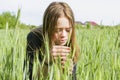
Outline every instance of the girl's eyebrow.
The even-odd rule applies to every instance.
[[[65,29],[67,29],[73,28],[71,27],[67,27],[69,28],[65,28]],[[62,28],[54,28],[57,29],[64,29]]]

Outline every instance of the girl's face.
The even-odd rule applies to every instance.
[[[55,31],[54,32],[52,41],[53,41],[55,45],[65,45],[70,39],[72,31],[72,28],[69,22],[69,20],[65,17],[60,17],[59,19],[58,17],[57,26],[55,26]]]

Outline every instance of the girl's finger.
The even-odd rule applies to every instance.
[[[51,52],[54,53],[52,52],[59,53],[70,53],[70,50],[68,49],[56,48],[52,48]]]

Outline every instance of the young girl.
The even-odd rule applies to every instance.
[[[75,74],[76,70],[76,63],[78,59],[79,50],[76,44],[75,31],[75,25],[74,16],[72,10],[67,3],[63,2],[52,2],[47,8],[44,14],[43,23],[43,27],[39,28],[37,28],[33,30],[28,34],[27,39],[27,58],[29,61],[29,70],[30,76],[29,74],[29,79],[32,80],[33,65],[33,61],[35,57],[36,56],[34,56],[36,52],[39,52],[39,62],[41,63],[43,60],[46,53],[45,46],[45,42],[47,37],[49,48],[50,60],[45,59],[44,64],[46,68],[45,67],[46,74],[48,71],[48,64],[52,65],[53,62],[56,62],[57,58],[59,57],[61,60],[59,65],[62,65],[63,70],[67,60],[68,61],[71,63],[69,67],[70,70],[69,71],[70,73]],[[71,56],[68,60],[68,55],[72,55]],[[41,53],[41,49],[43,53],[42,55]]]

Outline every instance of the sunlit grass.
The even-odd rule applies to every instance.
[[[80,48],[80,55],[79,60],[77,64],[77,73],[76,71],[77,76],[77,80],[120,80],[120,39],[119,30],[115,29],[110,29],[106,28],[108,29],[78,29],[77,28],[76,33],[78,44]],[[0,32],[0,80],[24,80],[26,76],[27,77],[28,80],[28,74],[26,75],[27,71],[28,71],[28,67],[27,66],[24,73],[23,71],[23,67],[26,51],[26,37],[28,33],[31,30],[19,29],[20,28],[12,29],[8,29],[6,26],[6,29],[1,29]],[[66,74],[62,74],[62,73],[58,65],[55,64],[55,65],[50,66],[50,70],[51,69],[48,75],[48,80],[70,80],[71,78],[70,76]],[[34,70],[33,77],[36,79],[40,79],[40,80],[44,77],[40,78],[42,77],[39,78],[39,75],[41,76],[42,75],[43,77],[43,74],[37,75],[37,70],[38,72],[39,67],[44,67],[43,64],[40,64],[37,58],[34,63]],[[8,25],[10,24],[5,24]]]

